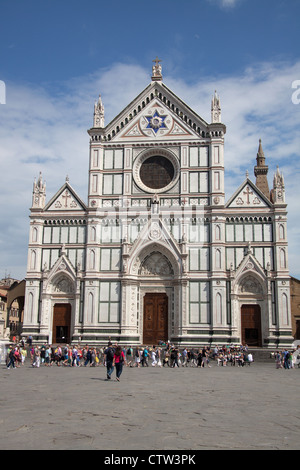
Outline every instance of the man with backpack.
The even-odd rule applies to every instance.
[[[109,341],[108,346],[104,352],[104,364],[106,364],[107,374],[107,380],[111,380],[111,376],[114,370],[113,362],[115,350],[113,349],[111,341],[110,343]]]
[[[126,353],[127,357],[127,366],[134,367],[132,366],[133,358],[133,348],[130,346],[129,346]]]
[[[142,364],[143,368],[144,366],[148,367],[148,355],[149,355],[147,346],[146,346],[143,351],[142,356]]]

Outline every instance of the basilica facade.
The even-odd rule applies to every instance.
[[[34,342],[107,344],[108,337],[124,345],[153,344],[168,340],[180,346],[192,346],[237,343],[269,348],[289,346],[293,340],[291,333],[290,281],[288,266],[287,227],[287,210],[283,177],[278,168],[274,176],[272,189],[268,184],[268,168],[260,140],[254,168],[255,183],[247,174],[238,184],[235,193],[226,200],[224,184],[224,140],[226,128],[221,119],[220,99],[215,91],[211,104],[211,123],[206,122],[164,84],[160,62],[156,60],[153,65],[151,82],[116,118],[106,125],[104,107],[100,96],[94,107],[93,127],[88,130],[90,138],[88,188],[88,201],[81,201],[67,178],[64,184],[48,202],[42,175],[34,183],[30,227],[23,336],[32,335]]]

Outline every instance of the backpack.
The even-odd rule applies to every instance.
[[[131,356],[131,348],[128,348],[127,351],[127,355]]]
[[[114,357],[114,352],[113,348],[109,347],[111,348],[108,348],[106,356],[107,358],[107,360],[111,360],[112,361]]]

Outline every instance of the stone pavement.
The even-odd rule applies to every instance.
[[[172,450],[247,449],[252,450],[299,449],[299,427],[300,411],[298,393],[300,369],[288,370],[276,370],[274,361],[242,367],[219,367],[212,361],[212,368],[193,368],[124,368],[120,383],[115,380],[107,381],[104,366],[83,368],[44,367],[32,369],[27,361],[21,369],[7,370],[1,365],[0,372],[1,393],[0,398],[0,449],[55,450],[71,449],[76,450]]]

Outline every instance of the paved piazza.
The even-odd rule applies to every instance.
[[[119,383],[115,379],[115,372],[111,381],[105,381],[106,370],[103,366],[74,368],[53,366],[34,369],[27,362],[22,368],[7,370],[1,365],[0,372],[1,389],[0,404],[0,450],[29,449],[120,450],[180,450],[229,449],[238,450],[299,449],[299,420],[300,416],[299,397],[300,369],[286,370],[276,370],[274,361],[242,367],[219,367],[212,361],[212,368],[133,368],[125,367]]]

